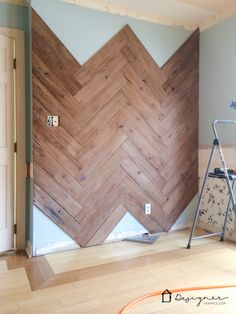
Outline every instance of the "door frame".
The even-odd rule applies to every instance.
[[[15,118],[16,126],[16,141],[17,145],[16,162],[16,173],[15,171],[16,178],[15,187],[16,197],[15,202],[16,206],[14,216],[14,222],[17,227],[17,231],[15,237],[15,249],[22,250],[26,248],[26,180],[27,174],[26,151],[26,122],[25,115],[26,111],[25,102],[25,86],[26,88],[25,79],[25,32],[21,30],[12,29],[8,28],[0,27],[0,34],[4,36],[9,37],[15,40],[15,47],[16,49],[15,54],[16,58],[15,81],[15,94],[17,103],[16,106]]]

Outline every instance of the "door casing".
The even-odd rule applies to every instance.
[[[16,59],[15,82],[16,111],[15,114],[15,129],[16,134],[15,137],[17,145],[16,162],[15,161],[16,170],[15,189],[16,193],[15,198],[16,207],[14,219],[17,227],[17,231],[15,237],[15,249],[22,250],[26,248],[26,180],[27,174],[26,151],[26,122],[25,115],[26,111],[25,100],[25,89],[26,85],[25,80],[25,35],[24,31],[15,29],[5,28],[0,27],[0,34],[15,40],[15,55]]]
[[[2,87],[0,93],[4,93],[0,96],[3,102],[0,114],[1,141],[0,154],[0,159],[1,175],[0,173],[1,187],[0,193],[2,198],[1,205],[1,215],[0,219],[1,223],[0,238],[0,252],[10,250],[14,247],[13,223],[15,206],[14,201],[15,180],[14,179],[14,161],[15,157],[14,150],[14,111],[15,89],[15,81],[14,77],[15,73],[13,66],[13,61],[15,57],[15,42],[13,39],[0,34],[1,44],[1,48],[3,48],[3,54],[1,60],[3,67],[1,71],[1,76],[0,81]]]

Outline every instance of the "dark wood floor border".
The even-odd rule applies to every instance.
[[[206,253],[222,247],[222,243],[217,241],[211,244],[210,249],[208,244],[193,246],[191,250],[187,250],[186,248],[171,250],[170,251],[154,253],[149,255],[132,258],[119,261],[72,271],[56,274],[54,273],[45,256],[42,256],[29,259],[24,252],[18,252],[13,255],[0,256],[0,261],[5,259],[9,270],[13,269],[24,268],[32,291],[40,290],[74,282],[77,282],[89,279],[111,274],[129,270],[135,268],[162,263],[166,261],[174,260],[196,255],[200,253]],[[236,250],[235,244],[232,244],[232,249]]]

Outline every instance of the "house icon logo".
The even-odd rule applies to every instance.
[[[162,297],[162,303],[169,303],[171,302],[172,294],[167,288],[164,292],[163,290]]]

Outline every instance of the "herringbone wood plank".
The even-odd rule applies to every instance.
[[[79,82],[75,78],[74,74],[79,70],[80,66],[79,62],[72,56],[66,48],[57,38],[55,34],[50,30],[44,22],[43,24],[40,16],[34,13],[33,18],[32,36],[38,40],[32,40],[32,49],[36,55],[38,54],[43,63],[47,65],[47,71],[52,71],[59,80],[63,82],[63,84],[69,92],[73,95],[78,92],[78,90],[81,86]],[[47,52],[41,55],[41,51]],[[45,75],[49,75],[46,71]]]
[[[33,66],[34,126],[34,203],[38,207],[82,246],[97,245],[103,243],[125,214],[127,210],[151,232],[168,231],[197,192],[198,185],[198,101],[199,34],[197,30],[170,59],[162,68],[158,66],[129,26],[125,27],[89,60],[82,67],[73,57],[38,15],[33,10],[32,14],[33,26]],[[59,115],[61,119],[61,126],[55,129],[46,127],[47,115]],[[152,215],[144,215],[144,203],[152,203]]]

